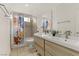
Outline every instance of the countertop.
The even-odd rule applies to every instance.
[[[35,33],[34,36],[37,36],[49,41],[60,45],[74,50],[79,52],[79,37],[71,37],[68,39],[61,37],[54,37],[48,34],[40,33]]]

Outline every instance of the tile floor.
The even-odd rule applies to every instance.
[[[35,49],[30,49],[29,47],[25,46],[24,47],[18,48],[13,48],[11,51],[10,57],[11,56],[37,56],[37,53],[33,50]]]

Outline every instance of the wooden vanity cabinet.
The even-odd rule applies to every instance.
[[[73,50],[69,48],[63,46],[50,41],[44,39],[40,37],[34,36],[34,42],[35,44],[34,45],[36,49],[38,54],[42,56],[79,56],[79,52]]]
[[[68,48],[62,46],[55,43],[50,42],[45,40],[45,55],[49,55],[50,54],[52,56],[78,56],[79,54],[79,52],[77,52]]]

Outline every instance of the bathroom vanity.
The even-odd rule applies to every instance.
[[[64,38],[53,37],[51,36],[37,33],[35,34],[34,35],[35,45],[34,45],[36,49],[38,54],[42,56],[78,56],[79,54],[79,45],[78,47],[79,43],[79,42],[73,39],[71,40],[67,39],[67,40]],[[78,40],[79,40],[79,39],[78,38]]]

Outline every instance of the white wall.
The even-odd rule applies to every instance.
[[[9,18],[5,18],[4,15],[4,14],[0,8],[0,55],[9,55],[10,53],[10,20],[7,19]]]
[[[75,6],[75,10],[76,16],[75,14],[76,19],[74,19],[75,23],[75,29],[76,35],[78,31],[78,37],[79,35],[79,4],[76,4]]]
[[[37,20],[37,30],[40,32],[42,32],[43,28],[41,27],[42,25],[42,17],[38,17]]]
[[[78,28],[79,24],[79,19],[78,21],[79,17],[78,15],[79,13],[79,4],[59,4],[55,9],[54,14],[54,18],[53,18],[55,21],[56,26],[55,24],[56,27],[53,29],[57,29],[64,32],[64,31],[69,30],[70,30],[74,33],[71,33],[74,35],[77,29],[78,32],[79,30],[79,26]],[[59,23],[57,22],[62,22],[65,21],[64,23],[57,24]],[[66,22],[67,21],[71,21],[70,22]],[[53,26],[54,26],[54,25],[53,24]]]

